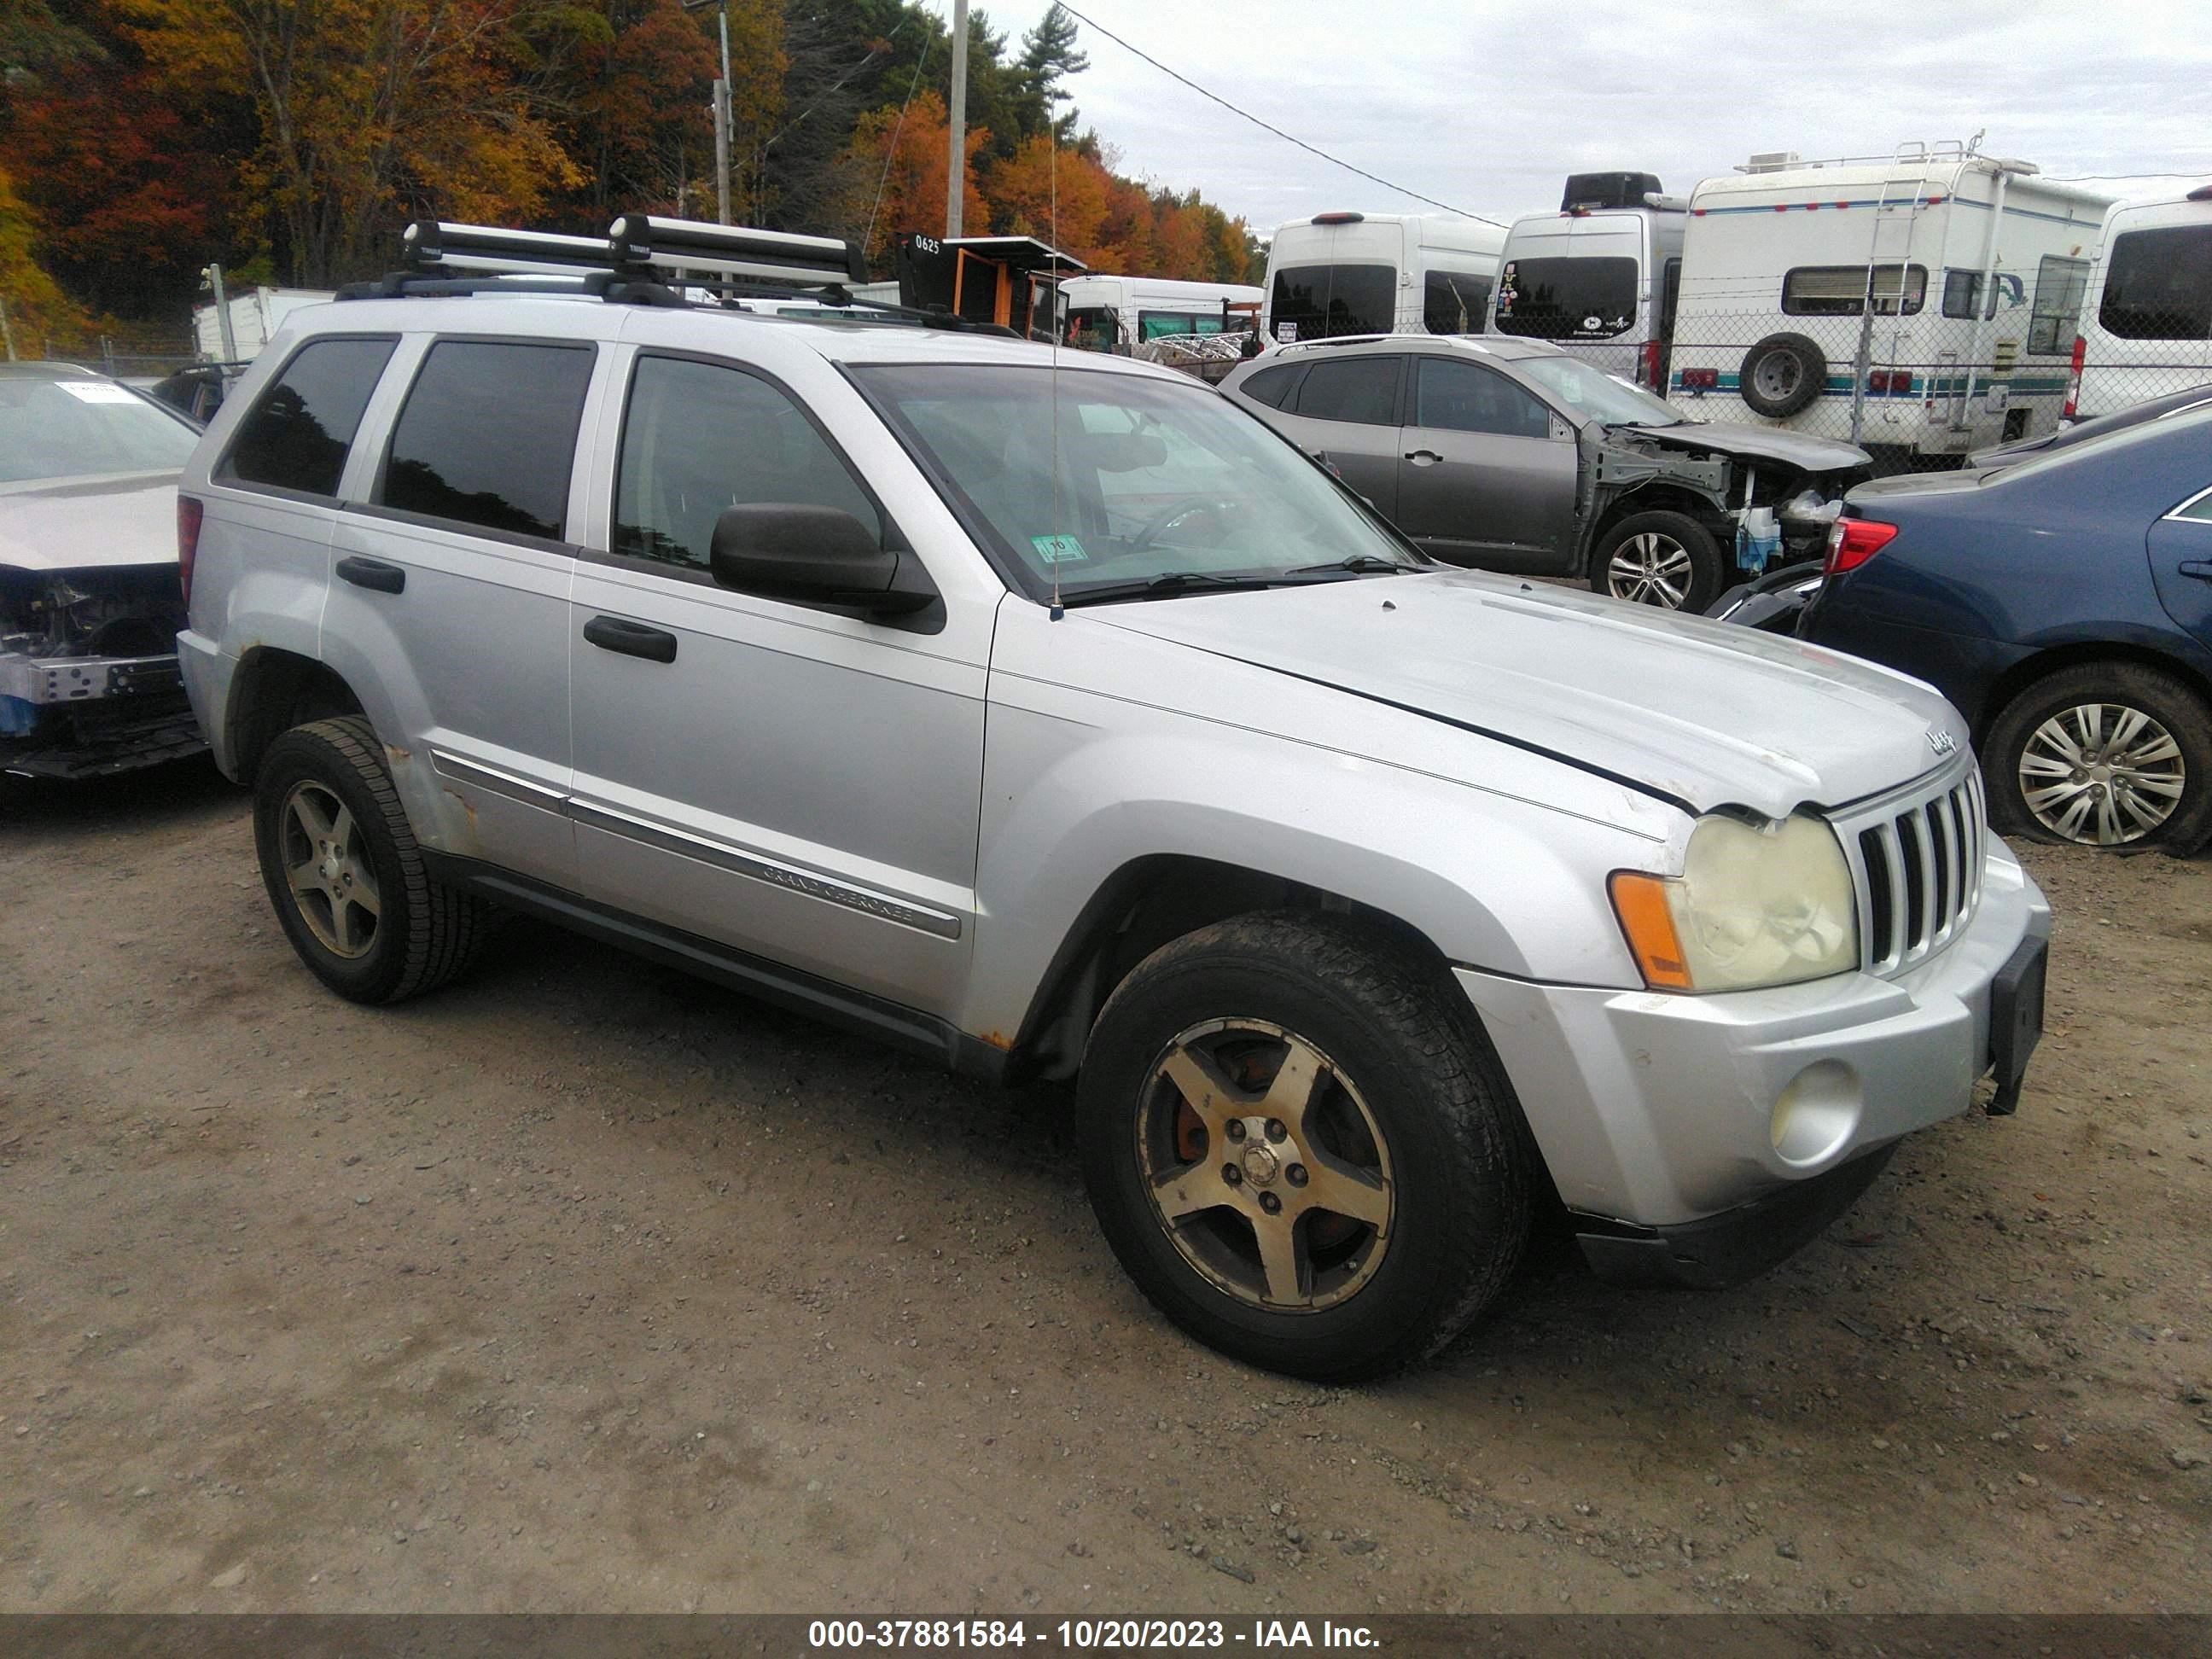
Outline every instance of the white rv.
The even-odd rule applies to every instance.
[[[292,312],[301,307],[331,301],[332,292],[259,287],[227,296],[231,324],[231,342],[239,362],[250,361],[272,338]],[[194,307],[195,344],[203,361],[222,361],[226,356],[220,311],[211,301]]]
[[[1249,308],[1261,298],[1261,290],[1250,285],[1209,283],[1146,277],[1086,275],[1061,281],[1063,343],[1091,349],[1130,351],[1148,342],[1170,336],[1203,335],[1249,328]],[[1231,304],[1246,309],[1246,319],[1231,322]]]
[[[2176,198],[2119,205],[2108,218],[2073,347],[2072,377],[2066,413],[2086,417],[2107,413],[2148,398],[2212,380],[2212,182]]]
[[[1334,212],[1287,222],[1278,228],[1271,246],[1262,322],[1272,342],[1381,333],[1479,333],[1484,329],[1506,232],[1498,227],[1468,218]]]
[[[1666,197],[1659,179],[1648,173],[1623,172],[1570,175],[1559,214],[1529,216],[1515,221],[1507,234],[1486,332],[1548,340],[1614,376],[1664,392],[1666,356],[1681,269],[1686,201]]]
[[[2039,179],[2032,164],[1978,155],[1956,144],[1929,149],[1915,144],[1887,160],[1801,163],[1795,155],[1756,156],[1734,175],[1703,181],[1691,197],[1671,355],[1669,398],[1696,418],[1777,423],[1863,445],[1888,470],[1962,457],[1968,450],[2052,430],[2061,416],[2074,324],[2109,198]]]

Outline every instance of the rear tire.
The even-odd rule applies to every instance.
[[[266,890],[282,927],[302,961],[327,987],[351,1001],[391,1004],[437,988],[469,965],[489,933],[490,905],[431,880],[370,725],[362,717],[346,717],[294,727],[270,744],[255,780],[254,822],[258,856]]]
[[[1702,615],[1719,597],[1728,574],[1717,539],[1693,519],[1677,512],[1657,510],[1631,514],[1601,532],[1591,556],[1590,585],[1594,591],[1634,603]]]
[[[1079,1083],[1084,1172],[1102,1228],[1126,1271],[1167,1316],[1198,1340],[1246,1364],[1316,1380],[1342,1382],[1385,1374],[1436,1353],[1483,1311],[1518,1263],[1529,1230],[1531,1161],[1510,1085],[1472,1013],[1451,1004],[1452,988],[1381,933],[1339,917],[1279,912],[1231,919],[1170,942],[1142,962],[1114,993],[1090,1036]]]
[[[2050,674],[2016,694],[1992,726],[1984,755],[1992,815],[2000,829],[2049,842],[2131,850],[2154,848],[2185,857],[2212,838],[2212,708],[2193,689],[2171,674],[2130,661],[2082,664]]]

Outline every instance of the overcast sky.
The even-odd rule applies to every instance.
[[[2179,174],[2212,179],[2212,9],[2200,0],[1641,0],[1627,5],[1486,0],[1076,0],[1078,9],[1223,98],[1370,172],[1462,210],[1501,219],[1554,209],[1566,173],[1625,168],[1655,173],[1676,193],[1763,150],[1794,150],[1808,159],[1890,153],[1901,140],[1966,139],[1986,127],[1984,152],[2024,158],[2053,175]],[[1083,117],[1117,150],[1121,171],[1204,194],[1265,234],[1281,221],[1322,210],[1423,211],[1423,204],[1363,179],[1251,126],[1085,27],[1090,66],[1070,87]],[[1046,9],[1046,0],[1003,0],[977,6],[1015,43]],[[2116,182],[2112,193],[2155,193],[2160,180]]]

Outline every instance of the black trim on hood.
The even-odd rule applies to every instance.
[[[1692,819],[1701,817],[1700,811],[1686,800],[1657,787],[1518,737],[1328,680],[1178,640],[1173,642],[1210,654],[1430,720],[1586,772],[1677,808]]]

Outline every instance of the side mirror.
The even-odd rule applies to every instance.
[[[719,514],[710,541],[710,571],[716,582],[731,589],[799,603],[854,608],[871,612],[897,613],[919,611],[939,596],[914,556],[884,546],[853,514],[841,508],[793,502],[735,505]]]

